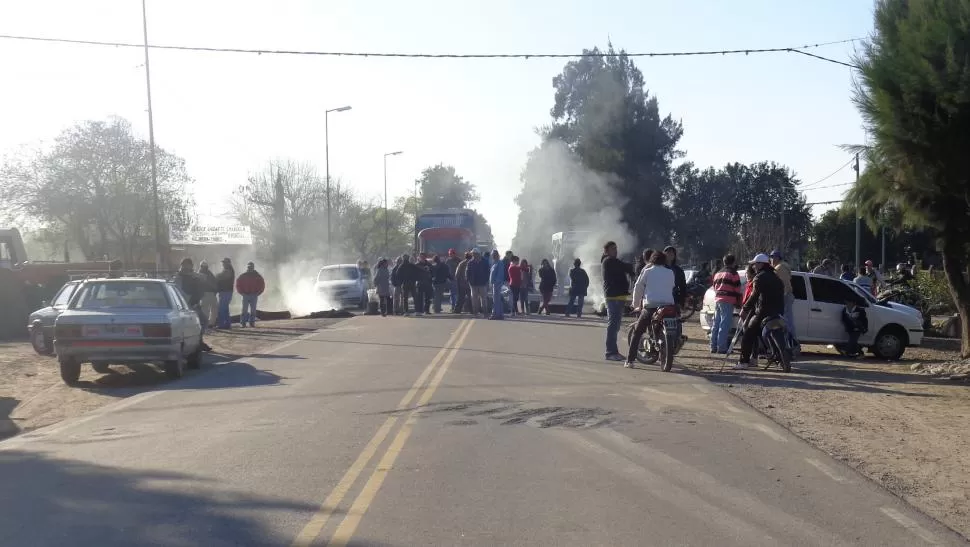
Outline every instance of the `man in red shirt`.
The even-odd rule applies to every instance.
[[[725,353],[729,351],[730,330],[733,325],[733,317],[735,308],[741,306],[741,288],[740,279],[736,265],[736,256],[729,254],[723,257],[724,267],[714,275],[712,288],[715,292],[715,311],[711,327],[710,340],[711,353]]]
[[[265,288],[265,282],[263,278],[255,269],[253,261],[247,264],[247,270],[238,277],[236,281],[236,289],[242,298],[242,312],[240,318],[241,327],[245,327],[247,323],[252,327],[255,327],[255,321],[258,297],[261,295]]]
[[[512,305],[511,316],[516,316],[518,308],[520,296],[520,291],[522,284],[522,273],[520,265],[520,259],[516,256],[512,256],[508,270],[508,283],[510,288]]]

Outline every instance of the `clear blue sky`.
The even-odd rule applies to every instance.
[[[547,122],[553,97],[550,79],[560,72],[565,60],[451,60],[295,57],[153,51],[151,55],[157,143],[187,159],[201,213],[218,212],[234,188],[269,159],[285,157],[324,163],[323,110],[349,104],[354,110],[330,115],[330,171],[370,198],[383,197],[382,154],[401,149],[405,154],[389,159],[390,198],[408,192],[423,167],[441,162],[452,164],[482,192],[480,208],[492,224],[501,247],[512,241],[518,211],[512,200],[520,188],[519,174],[529,150],[538,143],[533,128]],[[604,46],[608,40],[631,52],[778,47],[863,37],[871,30],[872,2],[859,0],[783,1],[529,1],[451,2],[375,0],[368,2],[148,0],[150,40],[155,43],[260,48],[403,52],[470,53],[580,52],[584,47]],[[644,58],[636,61],[662,108],[684,122],[686,158],[702,166],[772,160],[791,166],[807,184],[829,174],[849,159],[837,145],[864,141],[860,118],[850,101],[852,70],[798,55],[774,54],[678,58]],[[0,41],[0,152],[50,137],[79,120],[117,115],[128,118],[143,135],[148,135],[141,50]],[[35,0],[0,3],[0,33],[127,41],[141,41],[141,4],[134,0]],[[810,202],[838,199],[845,187],[806,191]],[[853,45],[835,45],[811,51],[846,61]],[[821,186],[852,181],[853,173],[847,168]]]

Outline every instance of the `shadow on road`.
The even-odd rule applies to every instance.
[[[50,458],[38,453],[13,450],[0,452],[0,477],[3,505],[0,515],[0,545],[65,546],[156,545],[161,546],[204,545],[211,547],[226,545],[286,545],[293,537],[282,537],[262,524],[284,514],[296,512],[311,514],[318,506],[228,489],[208,479],[180,473],[116,469],[78,461]]]
[[[12,420],[11,415],[13,411],[19,403],[18,399],[10,397],[0,396],[0,440],[18,434],[20,429]]]
[[[186,376],[180,381],[172,382],[159,367],[149,364],[135,364],[126,366],[127,371],[113,369],[108,373],[99,375],[94,380],[83,380],[77,384],[77,388],[108,396],[123,398],[153,389],[167,390],[232,388],[274,385],[279,384],[283,377],[244,362],[236,361],[239,356],[211,356],[200,371],[186,371]],[[253,357],[302,359],[304,357],[293,355],[282,355],[260,354]],[[203,374],[214,367],[219,370],[221,374]]]

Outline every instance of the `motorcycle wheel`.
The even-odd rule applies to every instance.
[[[669,372],[672,367],[674,355],[674,348],[675,342],[668,337],[665,337],[660,340],[660,350],[661,370],[664,372]]]
[[[791,372],[791,354],[787,344],[785,342],[787,337],[785,332],[782,330],[777,330],[772,332],[772,340],[773,348],[776,353],[777,360],[782,369],[786,373]]]
[[[655,351],[651,352],[646,349],[647,348],[648,334],[644,334],[638,347],[636,350],[635,358],[640,363],[649,365],[655,363],[659,357],[659,353]],[[635,328],[636,324],[635,322],[628,327],[627,342],[628,347],[630,346]]]

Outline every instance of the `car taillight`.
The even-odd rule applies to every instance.
[[[55,338],[63,339],[72,338],[80,338],[82,335],[82,330],[80,326],[72,325],[55,325]]]
[[[167,338],[171,337],[171,326],[166,324],[149,324],[147,325],[143,325],[142,332],[144,337],[159,338]]]

